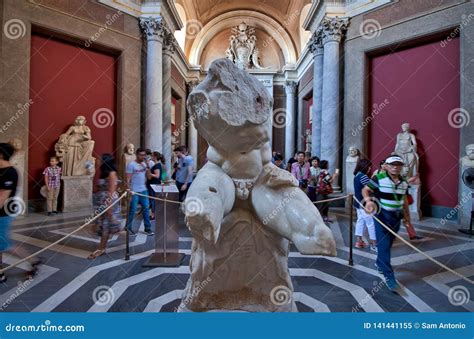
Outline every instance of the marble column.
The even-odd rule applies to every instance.
[[[171,111],[172,98],[171,89],[171,58],[176,49],[176,42],[172,32],[166,32],[163,42],[163,70],[162,68],[163,76],[162,88],[163,94],[163,102],[162,106],[163,112],[163,120],[162,135],[163,141],[162,152],[167,166],[171,166],[172,154],[172,141],[171,120],[172,122]],[[167,179],[170,179],[171,171],[167,171]]]
[[[328,160],[330,173],[334,173],[335,170],[340,168],[341,131],[340,102],[340,43],[349,23],[347,18],[332,18],[326,17],[321,22],[323,49],[323,67],[324,71],[323,76],[321,121],[321,159]],[[333,184],[335,192],[340,190],[339,182]]]
[[[285,129],[285,160],[286,160],[293,156],[295,152],[295,129],[296,125],[295,102],[295,95],[296,91],[297,83],[296,81],[285,81],[286,101],[286,106]]]
[[[195,162],[196,163],[197,163],[198,155],[198,133],[196,128],[194,124],[194,120],[188,113],[187,117],[188,121],[188,146],[189,152],[193,158]],[[187,83],[188,91],[188,95],[192,92],[199,82],[198,80],[192,80],[188,82]],[[197,165],[196,168],[194,169],[197,169]]]
[[[321,130],[322,106],[323,76],[323,54],[322,33],[322,29],[318,29],[313,34],[309,43],[309,48],[313,55],[313,97],[312,122],[311,153],[314,155],[321,156]]]
[[[139,22],[142,33],[147,42],[146,74],[145,105],[144,138],[144,147],[162,152],[163,141],[162,136],[163,123],[162,108],[163,103],[162,84],[163,78],[162,74],[163,62],[162,57],[163,39],[166,28],[161,17],[142,17]]]

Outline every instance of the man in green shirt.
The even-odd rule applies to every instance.
[[[386,159],[385,163],[386,171],[378,172],[363,189],[362,194],[366,203],[365,208],[368,213],[376,213],[376,217],[393,231],[397,233],[400,227],[402,218],[410,222],[407,197],[408,189],[408,183],[400,174],[404,163],[402,158],[397,155],[392,155]],[[385,277],[387,286],[391,291],[396,292],[399,286],[395,278],[393,270],[390,263],[391,253],[391,247],[395,236],[382,226],[378,220],[374,219],[375,225],[377,244],[377,254],[376,265]],[[372,193],[376,199],[371,198]],[[378,202],[379,206],[374,202]]]

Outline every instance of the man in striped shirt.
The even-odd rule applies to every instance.
[[[369,214],[376,212],[376,217],[397,234],[402,220],[403,219],[410,223],[410,216],[408,210],[408,202],[407,198],[408,184],[400,174],[404,163],[402,158],[397,155],[392,155],[385,160],[386,170],[376,174],[362,190],[362,194],[366,203],[365,208]],[[385,277],[387,286],[391,291],[396,292],[399,286],[394,276],[394,272],[390,263],[391,253],[391,247],[395,236],[391,233],[378,221],[374,219],[376,232],[377,246],[377,256],[376,265]],[[376,199],[371,198],[372,193]]]

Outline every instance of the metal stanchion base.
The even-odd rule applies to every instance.
[[[147,262],[142,265],[142,267],[179,267],[181,264],[184,258],[184,254],[178,253],[166,253],[166,259],[163,252],[157,252],[152,254]]]

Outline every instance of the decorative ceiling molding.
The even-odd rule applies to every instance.
[[[193,42],[189,56],[189,62],[193,65],[199,65],[202,53],[204,49],[211,39],[219,33],[225,30],[230,31],[231,27],[239,25],[243,21],[252,26],[261,29],[271,36],[274,41],[279,45],[284,56],[285,64],[295,64],[297,61],[297,55],[296,48],[293,41],[288,33],[280,23],[264,14],[258,12],[247,10],[238,10],[225,13],[213,19],[206,24],[197,35]]]

